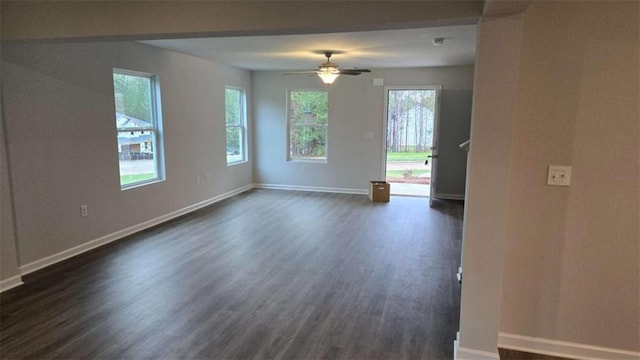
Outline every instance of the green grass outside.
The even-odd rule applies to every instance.
[[[420,161],[424,162],[427,158],[427,156],[431,154],[431,150],[426,152],[387,152],[387,162],[403,162],[416,161]]]
[[[121,185],[125,185],[141,181],[155,178],[155,174],[134,174],[132,175],[124,175],[120,176],[120,181]]]

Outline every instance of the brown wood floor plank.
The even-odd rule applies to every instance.
[[[388,203],[371,203],[366,196],[358,195],[252,190],[191,214],[134,235],[26,276],[24,285],[0,294],[0,357],[4,359],[95,358],[108,359],[173,358],[242,359],[452,359],[453,343],[458,326],[460,289],[455,276],[460,259],[462,204],[458,202],[439,202],[437,207],[429,209],[427,199],[395,197]]]

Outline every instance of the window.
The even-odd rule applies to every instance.
[[[288,98],[288,138],[289,160],[294,160],[317,161],[326,162],[327,146],[328,95],[326,90],[290,90]]]
[[[157,181],[163,179],[162,148],[162,139],[160,113],[159,108],[160,101],[158,81],[155,75],[124,70],[114,69],[113,73],[116,121],[120,176],[120,184],[122,189]]]
[[[247,161],[246,152],[246,127],[245,104],[245,90],[238,88],[226,87],[225,92],[226,133],[226,149],[227,165],[231,165]]]

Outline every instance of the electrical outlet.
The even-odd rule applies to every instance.
[[[201,184],[201,180],[200,176],[196,176],[196,184],[199,185]]]
[[[560,166],[550,165],[548,171],[547,185],[558,186],[569,186],[571,178],[571,172],[572,168],[569,166]]]
[[[81,216],[83,217],[87,217],[88,215],[88,206],[86,205],[81,205],[80,208],[81,212]]]

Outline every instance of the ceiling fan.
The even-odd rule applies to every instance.
[[[359,75],[362,73],[372,72],[368,69],[353,69],[343,70],[339,69],[336,63],[331,62],[331,56],[333,55],[333,51],[322,51],[326,58],[326,62],[319,65],[317,70],[295,72],[285,73],[285,75],[310,74],[317,74],[325,84],[332,84],[339,75]]]

